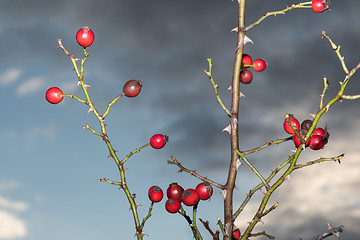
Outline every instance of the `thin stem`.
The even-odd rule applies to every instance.
[[[195,177],[205,182],[207,182],[216,187],[221,188],[219,189],[224,189],[225,187],[225,186],[218,183],[214,181],[209,179],[206,177],[200,176],[202,175],[197,174],[195,170],[190,170],[186,168],[173,156],[171,156],[172,161],[168,161],[168,164],[172,164],[176,165],[181,169],[177,172],[181,172],[183,171],[189,173]]]
[[[209,71],[204,70],[205,74],[206,73],[210,80],[213,86],[217,99],[218,102],[226,113],[227,113],[228,116],[231,116],[231,112],[227,109],[220,97],[218,91],[218,87],[217,83],[216,85],[212,76],[212,65],[211,60],[209,57],[207,60],[209,64]]]
[[[89,130],[94,133],[94,134],[99,136],[102,137],[103,137],[103,134],[101,133],[99,133],[92,128],[88,125],[84,126],[83,125],[83,129],[85,129]]]
[[[323,78],[324,83],[324,87],[322,92],[320,96],[321,97],[319,107],[319,109],[323,108],[324,99],[327,88],[328,90],[329,83],[330,82],[328,82],[326,77]]]
[[[295,165],[295,169],[299,169],[305,167],[313,165],[317,163],[325,162],[330,161],[334,161],[339,163],[340,165],[341,161],[341,160],[344,156],[344,154],[342,154],[338,156],[333,158],[321,158],[316,160],[310,161],[306,163],[302,164],[299,164]]]
[[[195,204],[193,207],[193,217],[192,222],[193,228],[194,228],[196,232],[196,237],[194,237],[198,240],[202,240],[202,237],[197,227],[196,220],[196,216],[198,204]]]
[[[329,41],[333,50],[334,50],[341,62],[342,67],[347,76],[349,73],[349,71],[344,61],[344,57],[342,55],[341,57],[340,48],[342,46],[338,46],[327,36],[325,31],[322,31],[322,38],[327,38]]]
[[[242,159],[252,170],[259,178],[266,188],[267,189],[271,188],[270,187],[268,183],[260,173],[249,161],[240,151],[236,150],[236,151]]]
[[[107,109],[102,116],[102,119],[105,119],[106,116],[109,112],[111,106],[116,103],[117,100],[121,98],[121,97],[125,95],[123,92],[122,94],[121,94],[117,97],[111,102],[109,103]]]
[[[152,214],[151,213],[153,208],[154,202],[151,202],[151,204],[149,208],[147,216],[144,218],[141,224],[140,228],[143,229],[144,226],[146,221],[150,218]]]
[[[245,199],[236,212],[234,213],[233,220],[234,221],[244,209],[247,204],[255,192],[256,192],[261,189],[264,185],[265,184],[261,183],[259,184],[251,190],[250,190]],[[293,157],[293,155],[291,156],[274,170],[272,172],[268,178],[266,180],[268,183],[275,177],[277,173],[281,170],[288,164],[292,161]]]
[[[73,98],[77,100],[82,103],[87,104],[87,102],[86,101],[81,99],[74,95],[66,94],[61,95],[64,97],[68,97]]]
[[[150,146],[150,143],[148,143],[144,145],[138,148],[137,148],[133,151],[128,154],[120,163],[122,165],[133,155],[138,152],[140,152],[140,150],[146,147]]]
[[[259,24],[268,17],[271,16],[275,16],[281,14],[285,14],[285,12],[289,11],[296,8],[311,8],[311,3],[313,2],[309,1],[311,2],[305,2],[297,4],[293,4],[293,5],[282,10],[270,12],[268,12],[265,14],[259,19],[255,22],[246,27],[245,30],[246,31],[250,30],[250,29]]]
[[[279,144],[293,139],[292,135],[291,137],[285,138],[284,139],[272,140],[260,146],[253,149],[244,151],[239,151],[244,155],[246,155],[251,153],[258,152],[263,149],[270,146],[275,144]]]

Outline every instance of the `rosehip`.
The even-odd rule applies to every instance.
[[[307,130],[308,131],[312,125],[313,121],[308,119],[306,120],[304,120],[301,124],[301,129]]]
[[[300,147],[298,146],[302,143],[301,142],[297,135],[295,134],[294,133],[293,140],[296,147]],[[305,138],[306,134],[306,130],[301,129],[299,133],[303,140]],[[305,147],[309,146],[310,142],[310,138],[308,138],[305,144]]]
[[[182,200],[182,195],[184,191],[184,190],[181,186],[176,183],[171,183],[168,188],[167,191],[167,197],[171,199],[176,199],[181,202]]]
[[[192,206],[196,205],[199,201],[200,199],[199,195],[196,190],[192,189],[188,189],[184,191],[182,195],[182,202],[187,206]]]
[[[256,59],[255,61],[254,59],[253,65],[253,69],[256,71],[260,72],[265,70],[268,64],[264,60],[260,59]]]
[[[246,84],[252,83],[251,82],[253,78],[253,76],[251,72],[252,71],[247,70],[244,70],[240,72],[240,82]]]
[[[316,128],[315,130],[314,128],[313,135],[318,135],[323,136],[327,133],[326,132],[323,128]]]
[[[329,9],[330,7],[330,0],[312,0],[312,7],[313,11],[318,12],[316,13],[320,13],[325,11]]]
[[[239,239],[241,234],[239,229],[235,229],[233,232],[232,236],[232,240],[238,240]]]
[[[48,89],[45,95],[46,100],[50,103],[52,104],[56,104],[62,101],[63,97],[63,93],[60,88],[54,87],[52,87]]]
[[[149,198],[151,201],[156,203],[161,201],[163,197],[163,192],[161,188],[157,186],[153,186],[149,188],[148,194]]]
[[[180,209],[181,205],[179,200],[175,199],[168,199],[165,204],[165,209],[170,213],[177,213]]]
[[[313,131],[313,135],[319,135],[323,137],[324,139],[324,144],[325,146],[328,142],[329,137],[330,135],[328,131],[327,132],[327,128],[325,128],[325,130],[322,128],[317,128]]]
[[[168,141],[168,136],[160,134],[156,134],[152,136],[150,140],[150,144],[153,148],[158,149],[159,149],[163,148]]]
[[[90,46],[94,41],[94,34],[92,30],[89,27],[85,26],[79,30],[76,35],[76,39],[79,45],[85,48]]]
[[[289,118],[290,119],[288,119],[292,126],[293,126],[298,132],[300,128],[300,124],[296,118],[294,118],[291,114]],[[295,132],[291,127],[289,123],[285,120],[283,124],[284,129],[287,133],[292,134],[296,133]]]
[[[140,93],[142,85],[141,81],[135,80],[130,80],[126,82],[123,87],[123,93],[128,97],[135,97]]]
[[[205,200],[209,199],[212,195],[213,193],[213,189],[211,185],[207,182],[203,182],[203,183],[198,184],[195,189],[199,195],[199,196],[201,200]]]
[[[318,150],[324,147],[324,137],[320,135],[314,135],[311,137],[310,144],[310,148],[314,150]]]
[[[243,66],[246,65],[252,65],[252,58],[247,54],[243,54],[242,57],[242,64]],[[243,67],[245,68],[250,68],[248,67]]]

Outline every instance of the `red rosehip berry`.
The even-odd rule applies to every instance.
[[[253,69],[256,71],[260,72],[265,70],[268,64],[264,60],[260,59],[256,59],[255,61],[254,59],[253,65]]]
[[[243,54],[242,57],[242,64],[243,66],[246,65],[252,65],[252,58],[247,54]],[[250,68],[248,67],[243,67],[245,68]]]
[[[326,132],[323,128],[316,128],[315,130],[314,128],[313,135],[318,135],[323,136],[327,133]]]
[[[94,34],[92,30],[89,27],[85,26],[78,31],[76,35],[76,39],[79,45],[85,48],[90,46],[94,41]]]
[[[213,189],[211,185],[207,182],[203,182],[203,183],[198,184],[195,189],[197,193],[198,193],[201,200],[205,200],[209,199],[212,195],[213,193]]]
[[[323,137],[324,139],[324,144],[325,146],[328,142],[329,137],[330,135],[328,131],[327,132],[327,128],[323,129],[324,128],[316,128],[315,130],[314,128],[313,135],[319,135]]]
[[[310,142],[310,148],[314,150],[318,150],[324,147],[324,137],[320,135],[314,135],[309,139],[311,139]]]
[[[168,188],[167,191],[167,197],[170,199],[176,199],[181,202],[182,200],[182,195],[184,191],[184,190],[181,186],[176,183],[171,183]]]
[[[156,203],[161,201],[163,197],[163,192],[161,188],[157,186],[153,186],[149,188],[148,192],[148,196],[151,201]]]
[[[130,80],[126,82],[123,87],[123,93],[128,97],[135,97],[140,93],[142,85],[141,81],[135,80]]]
[[[168,199],[165,204],[165,209],[170,213],[176,213],[180,210],[181,204],[179,200],[175,199]]]
[[[301,127],[300,128],[308,131],[311,127],[313,122],[312,120],[306,119],[308,120],[304,120],[301,124]]]
[[[285,120],[283,124],[284,129],[287,133],[292,134],[296,133],[295,132],[290,125],[291,124],[298,132],[300,128],[300,124],[298,120],[291,115],[290,116],[288,119],[290,123],[290,124]]]
[[[294,134],[293,139],[295,146],[298,147],[300,146],[302,142],[301,141],[296,134]],[[306,130],[301,129],[299,133],[302,138],[303,139],[304,139],[307,133]],[[308,147],[310,143],[310,138],[308,138],[305,144],[305,147]]]
[[[56,104],[62,101],[63,97],[63,93],[62,90],[56,87],[52,87],[48,89],[45,95],[46,100],[50,103],[52,104]]]
[[[247,70],[244,70],[240,72],[240,82],[244,84],[248,84],[251,83],[251,82],[253,78],[253,73],[252,75],[251,71]]]
[[[182,195],[182,202],[187,206],[192,206],[196,205],[199,201],[200,199],[199,195],[196,190],[192,189],[188,189],[184,191]]]
[[[235,229],[233,232],[232,236],[232,240],[238,240],[240,238],[241,234],[240,230],[239,229]]]
[[[163,148],[168,141],[168,136],[160,134],[156,134],[152,136],[150,140],[150,144],[153,148],[158,149],[159,149]]]
[[[316,13],[320,13],[325,11],[329,9],[330,7],[330,0],[312,0],[312,7],[313,11],[318,12]]]

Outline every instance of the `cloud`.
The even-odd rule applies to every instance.
[[[0,197],[0,208],[4,208],[20,212],[24,211],[28,209],[28,204],[24,202],[17,201],[13,201],[3,197]]]
[[[11,180],[7,180],[9,181],[4,181],[0,182],[0,192],[5,192],[5,191],[17,189],[21,184],[17,181]]]
[[[27,233],[27,228],[25,222],[20,219],[16,216],[12,214],[2,210],[0,210],[0,239],[12,239],[21,237],[25,237]]]
[[[360,153],[359,149],[347,154],[340,165],[334,162],[326,162],[297,170],[293,173],[290,181],[286,181],[273,195],[268,204],[267,209],[276,202],[280,203],[275,210],[262,219],[264,223],[257,226],[260,231],[266,230],[270,234],[274,235],[280,239],[288,239],[290,235],[295,238],[312,236],[326,230],[326,222],[330,222],[336,227],[344,224],[347,234],[360,234],[358,227],[360,223],[360,198],[358,188],[359,183],[358,170],[360,166],[360,162],[356,161]],[[235,223],[244,230],[247,226],[247,220],[249,222],[258,208],[259,201],[250,201],[246,209]],[[326,156],[336,156],[343,152],[345,143],[343,144],[337,142],[324,150]],[[324,153],[317,153],[307,151],[299,161],[304,162],[314,159],[324,155]],[[355,149],[360,143],[354,139],[350,139],[348,144],[350,149]],[[260,193],[257,197],[261,197]]]
[[[19,85],[16,92],[18,96],[24,96],[29,95],[38,91],[41,90],[45,82],[44,78],[40,77],[35,77],[31,78]]]
[[[10,84],[14,82],[19,78],[21,74],[21,70],[20,69],[12,68],[7,70],[2,74],[0,76],[0,85],[6,85]]]

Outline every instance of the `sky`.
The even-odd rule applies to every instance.
[[[228,124],[228,118],[217,102],[212,86],[204,71],[208,67],[207,58],[212,58],[214,79],[219,86],[219,93],[225,104],[230,108],[230,86],[237,34],[231,32],[237,21],[237,2],[228,0],[171,1],[167,0],[140,1],[120,0],[80,0],[46,1],[0,0],[0,83],[2,116],[0,120],[0,239],[46,240],[78,239],[97,240],[134,239],[135,229],[124,193],[113,185],[97,182],[100,177],[118,181],[116,166],[111,159],[107,159],[108,152],[103,142],[89,131],[83,130],[82,126],[89,125],[98,130],[97,121],[85,105],[69,98],[56,105],[49,104],[44,97],[46,90],[55,85],[66,93],[83,97],[69,58],[58,48],[56,38],[61,38],[66,50],[82,59],[82,48],[75,42],[75,33],[83,26],[89,26],[95,32],[95,42],[88,49],[90,55],[85,65],[85,82],[90,85],[89,93],[99,111],[103,112],[109,102],[121,93],[123,84],[130,79],[142,80],[143,86],[141,93],[137,98],[122,98],[112,107],[107,119],[108,134],[120,158],[148,142],[152,134],[161,133],[168,135],[170,139],[165,148],[158,150],[147,148],[136,154],[127,161],[127,180],[131,191],[135,193],[141,219],[146,216],[150,202],[147,197],[148,187],[158,184],[164,191],[170,183],[177,182],[185,188],[194,188],[200,181],[185,173],[178,173],[177,167],[166,164],[172,154],[185,166],[220,183],[225,183],[230,154],[228,133],[222,131]],[[318,15],[309,9],[295,9],[283,15],[268,18],[246,34],[255,44],[246,44],[245,51],[253,57],[265,59],[269,65],[263,73],[254,72],[254,81],[248,85],[241,85],[241,91],[246,97],[241,99],[239,119],[240,150],[255,148],[266,141],[288,137],[282,127],[285,113],[292,113],[301,121],[316,113],[325,75],[330,83],[325,99],[329,100],[338,92],[339,84],[345,77],[339,61],[327,40],[321,39],[321,31],[325,30],[335,43],[340,45],[348,68],[352,69],[359,62],[360,24],[359,18],[360,2],[347,0],[332,0],[331,10]],[[277,209],[263,219],[256,229],[273,235],[280,239],[306,239],[327,230],[327,221],[336,227],[344,225],[343,240],[357,239],[360,233],[360,154],[359,145],[360,123],[359,100],[346,100],[332,106],[319,122],[319,126],[328,128],[331,135],[327,146],[321,151],[306,150],[298,161],[302,163],[322,157],[333,157],[346,153],[341,163],[323,163],[295,171],[273,196],[269,203],[279,202]],[[145,225],[146,239],[192,239],[191,232],[185,220],[178,214],[173,215],[165,212],[165,200],[154,206],[153,214]],[[288,142],[248,156],[258,170],[267,175],[290,155],[293,144]],[[251,24],[267,12],[283,9],[297,1],[289,0],[247,0],[246,24]],[[212,228],[217,230],[216,217],[223,218],[221,190],[215,189],[212,199],[199,204],[198,216],[209,221]],[[239,168],[236,185],[234,207],[238,207],[250,189],[260,182],[244,163]],[[234,223],[244,230],[258,206],[260,192]],[[355,73],[349,84],[345,94],[360,94],[359,74]],[[200,226],[204,239],[210,239],[210,235]]]

